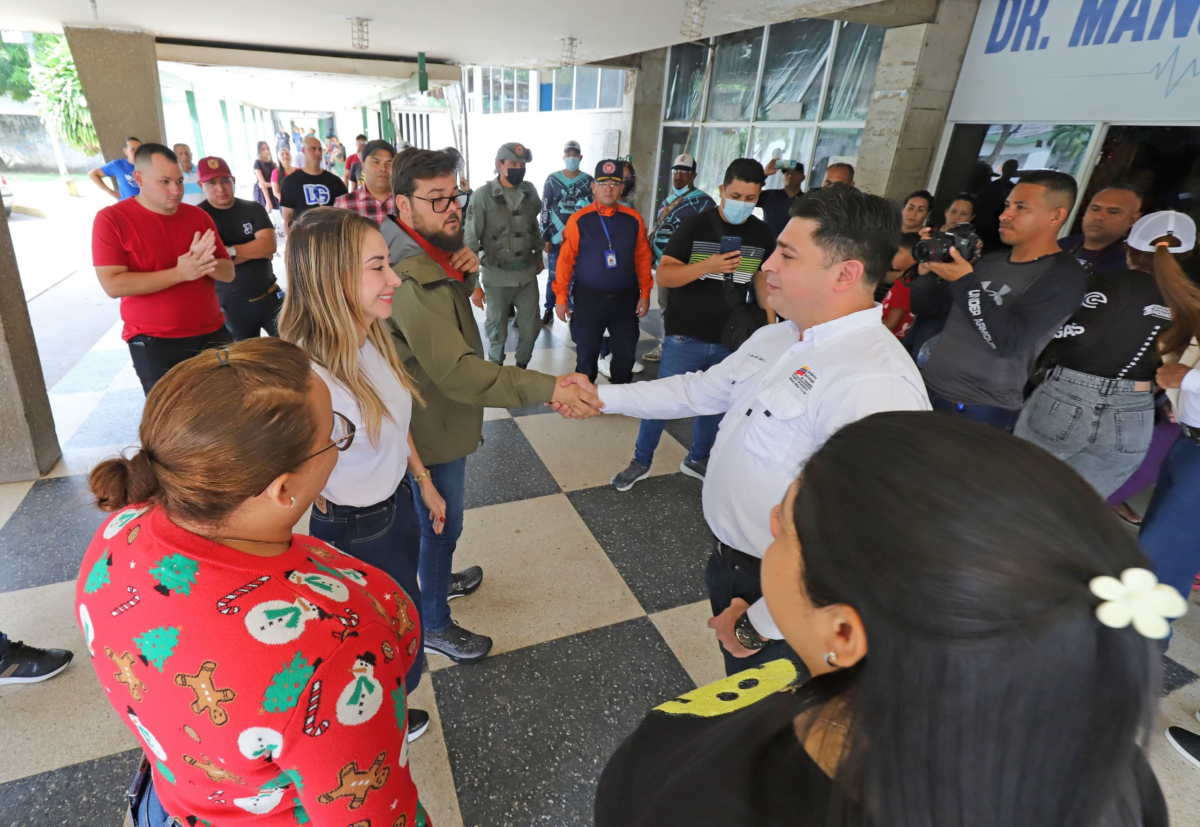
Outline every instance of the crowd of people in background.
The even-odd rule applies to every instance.
[[[568,420],[619,414],[642,420],[630,463],[610,480],[623,493],[648,476],[666,420],[695,416],[694,436],[679,471],[702,481],[703,516],[715,539],[703,573],[728,680],[659,707],[613,756],[599,783],[596,824],[783,823],[819,803],[808,823],[896,811],[913,824],[983,806],[1013,824],[1166,824],[1165,806],[1139,746],[1153,711],[1158,653],[1200,570],[1200,517],[1190,501],[1200,482],[1200,290],[1182,269],[1197,240],[1194,221],[1179,211],[1146,212],[1135,186],[1111,182],[1080,205],[1082,234],[1062,237],[1080,196],[1073,177],[1053,170],[977,169],[966,189],[944,204],[923,189],[897,203],[858,189],[852,164],[830,163],[818,186],[798,160],[731,158],[714,194],[697,189],[697,159],[678,155],[652,221],[631,205],[638,178],[629,159],[603,158],[588,167],[575,140],[541,190],[524,176],[534,154],[522,141],[497,149],[493,179],[470,191],[457,151],[401,148],[359,134],[353,152],[294,125],[257,146],[251,199],[238,199],[228,161],[136,139],[90,177],[118,201],[97,214],[92,241],[98,279],[120,303],[126,341],[147,398],[137,452],[97,465],[89,481],[102,508],[115,512],[86,553],[77,597],[79,621],[110,699],[145,745],[148,759],[130,799],[136,825],[219,817],[212,791],[236,789],[249,813],[275,812],[286,792],[306,821],[334,824],[350,797],[355,819],[427,823],[407,763],[407,743],[426,730],[430,715],[407,705],[429,651],[466,665],[489,655],[492,639],[455,623],[448,604],[481,588],[483,569],[453,570],[465,505],[466,460],[480,446],[484,408],[547,404]],[[226,757],[204,784],[176,785],[172,760],[197,740],[162,687],[190,684],[160,665],[171,652],[264,706],[250,716],[210,701],[206,749]],[[113,571],[114,587],[156,602],[156,636],[132,659],[128,613],[87,607]],[[556,377],[529,368],[538,336],[555,318],[571,326],[576,371]],[[634,382],[640,325],[656,288],[663,329],[657,380]],[[16,676],[61,672],[72,653],[13,644]],[[1166,737],[1199,764],[1200,736],[1173,726]],[[759,698],[722,710],[716,700],[732,686]],[[370,782],[365,790],[309,783],[337,774]],[[1144,517],[1124,501],[1157,481]],[[334,692],[352,676],[334,711],[322,707],[321,684]],[[272,265],[284,242],[286,292]],[[515,364],[505,364],[511,319],[516,327]],[[200,636],[217,606],[224,631]],[[291,533],[308,508],[312,538]],[[1140,525],[1140,549],[1115,517]],[[874,503],[869,521],[851,503]],[[471,305],[486,314],[481,338]]]

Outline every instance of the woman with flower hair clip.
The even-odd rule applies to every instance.
[[[813,455],[770,517],[774,539],[762,562],[763,594],[784,637],[814,676],[801,686],[791,661],[773,661],[659,706],[619,748],[599,780],[596,827],[845,827],[1166,827],[1166,804],[1141,748],[1154,721],[1161,682],[1160,640],[1187,606],[1175,589],[1157,583],[1136,543],[1088,483],[1048,453],[1016,437],[965,419],[925,411],[873,414],[838,431]],[[863,503],[884,506],[862,520]]]

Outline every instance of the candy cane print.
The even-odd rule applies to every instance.
[[[312,737],[317,737],[323,734],[330,727],[330,723],[327,719],[316,724],[316,719],[320,703],[322,681],[314,680],[310,686],[308,707],[307,707],[303,732]]]
[[[127,587],[127,592],[131,594],[131,598],[114,609],[110,613],[112,617],[116,617],[121,614],[135,607],[140,601],[140,595],[135,587],[131,585]]]
[[[228,605],[241,596],[249,593],[269,581],[271,575],[263,575],[230,593],[218,601],[216,605],[220,613],[227,615],[234,615],[240,612],[240,607]]]

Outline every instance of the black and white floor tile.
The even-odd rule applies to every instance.
[[[677,471],[691,438],[691,420],[668,424],[649,477],[624,494],[613,491],[607,481],[631,459],[638,422],[611,416],[571,423],[534,407],[486,412],[483,447],[468,461],[467,515],[456,563],[484,566],[487,578],[479,593],[451,604],[458,622],[495,638],[494,654],[479,664],[459,667],[435,654],[412,702],[434,715],[429,732],[413,745],[411,765],[423,798],[437,827],[590,825],[595,784],[609,755],[653,704],[722,676],[722,661],[708,628],[703,572],[711,541],[700,508],[700,483]],[[53,387],[51,398],[64,458],[44,479],[0,486],[0,629],[31,644],[85,650],[73,619],[72,602],[79,559],[102,515],[89,503],[84,474],[99,459],[135,442],[143,396],[115,327]],[[0,690],[0,826],[121,825],[125,790],[139,759],[136,742],[111,709],[84,656],[54,681]],[[1191,712],[1200,708],[1200,612],[1176,624],[1161,722],[1196,726]],[[1198,771],[1156,737],[1150,744],[1151,759],[1168,795],[1175,825],[1200,825],[1195,799]],[[558,321],[541,333],[530,368],[558,375],[575,369],[568,327]],[[662,328],[658,313],[646,318],[640,353],[650,349]],[[657,363],[647,363],[641,380],[656,377]]]

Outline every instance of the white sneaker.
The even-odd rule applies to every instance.
[[[644,372],[644,366],[636,360],[632,368],[632,374],[638,374]]]
[[[611,362],[611,355],[599,358],[598,363],[598,369],[599,373],[608,378],[611,378],[610,366]]]

